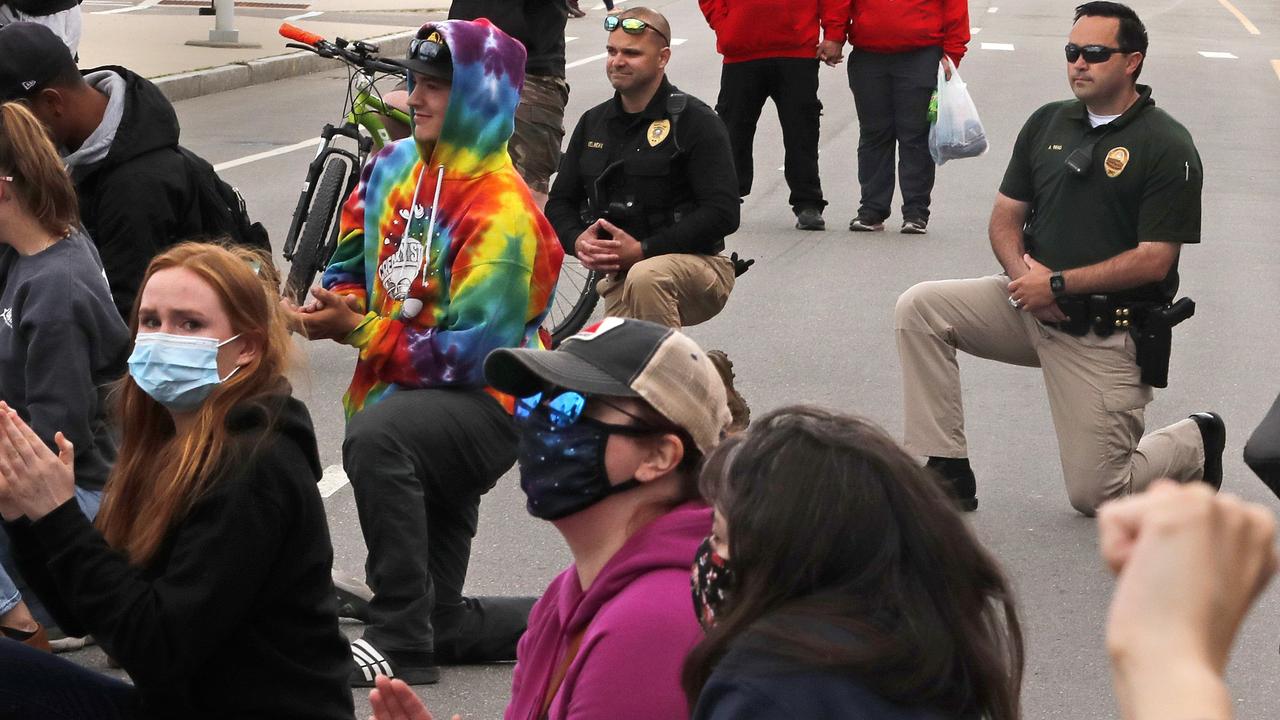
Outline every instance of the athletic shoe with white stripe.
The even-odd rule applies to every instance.
[[[390,678],[397,678],[411,685],[433,684],[439,681],[440,675],[439,669],[433,662],[432,653],[383,653],[364,639],[359,639],[351,643],[352,656],[355,667],[350,676],[350,686],[355,687],[374,687],[376,675],[384,675]]]

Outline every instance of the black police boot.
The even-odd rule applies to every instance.
[[[925,466],[936,474],[939,484],[956,503],[959,509],[964,512],[971,512],[977,509],[978,503],[976,496],[976,479],[967,458],[944,458],[930,456]]]
[[[373,594],[364,583],[354,580],[335,576],[333,579],[338,603],[338,617],[354,619],[367,624],[370,618],[369,613],[369,603]]]
[[[1220,490],[1223,480],[1223,472],[1222,459],[1225,447],[1226,433],[1224,420],[1216,413],[1212,412],[1199,412],[1188,416],[1195,421],[1201,433],[1204,453],[1203,481],[1213,487],[1215,491]]]

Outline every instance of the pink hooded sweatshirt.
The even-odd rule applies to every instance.
[[[511,699],[504,720],[538,720],[551,678],[563,660],[572,640],[585,629],[577,654],[569,666],[546,717],[555,720],[656,720],[688,717],[689,709],[680,686],[680,671],[686,655],[703,637],[691,601],[690,573],[696,549],[711,530],[713,512],[702,502],[690,502],[671,510],[642,528],[608,561],[586,593],[581,588],[575,566],[571,565],[554,580],[532,610],[527,631],[519,642]]]

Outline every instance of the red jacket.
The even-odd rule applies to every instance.
[[[967,0],[852,0],[849,39],[854,48],[866,51],[884,53],[904,52],[924,47],[940,46],[957,66],[965,53],[970,34]]]
[[[786,57],[815,58],[821,29],[824,39],[844,44],[847,36],[850,0],[698,0],[701,10],[717,37],[717,49],[724,57],[724,62],[731,63],[767,58]]]

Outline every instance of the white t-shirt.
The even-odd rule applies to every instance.
[[[1091,111],[1087,111],[1091,127],[1095,128],[1101,125],[1106,124],[1111,122],[1120,116],[1119,114],[1111,115],[1100,115],[1096,114]]]

